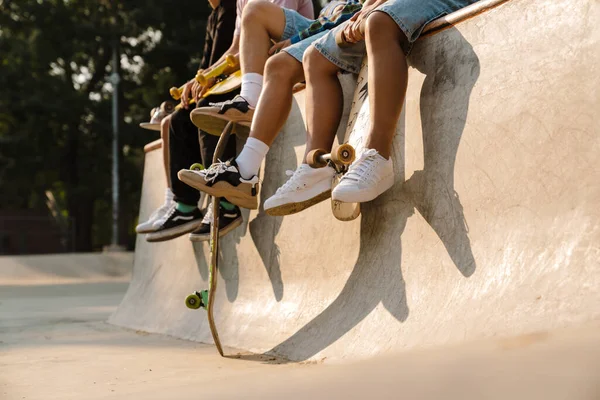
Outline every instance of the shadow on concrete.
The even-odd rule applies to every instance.
[[[454,166],[468,111],[471,91],[479,76],[480,63],[472,47],[456,29],[450,29],[438,40],[429,40],[418,43],[411,58],[412,65],[426,76],[421,93],[421,114],[424,148],[424,170],[416,172],[403,186],[404,173],[404,129],[394,138],[394,154],[397,183],[392,189],[373,202],[363,204],[359,255],[351,275],[337,298],[317,316],[289,338],[264,354],[285,354],[292,360],[303,361],[313,357],[345,335],[360,323],[381,303],[397,321],[403,322],[407,320],[409,313],[401,267],[402,257],[401,237],[408,219],[416,208],[440,238],[457,268],[465,277],[472,276],[476,267],[459,198],[454,189]]]
[[[273,217],[266,215],[263,205],[264,201],[273,195],[279,187],[290,178],[285,174],[286,170],[295,170],[300,162],[296,156],[295,147],[305,143],[305,135],[300,135],[295,134],[279,135],[269,151],[265,164],[264,179],[260,195],[261,200],[258,214],[248,225],[250,234],[270,279],[275,299],[279,302],[284,296],[284,285],[281,277],[280,250],[278,246],[274,241],[281,227],[283,217]],[[290,114],[298,114],[298,119],[301,119],[297,103],[294,101]]]

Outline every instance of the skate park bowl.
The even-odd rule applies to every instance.
[[[406,101],[393,143],[395,186],[373,202],[363,204],[362,215],[353,222],[338,222],[332,215],[329,200],[287,217],[269,217],[261,209],[244,213],[244,225],[221,240],[219,282],[214,314],[220,337],[229,354],[244,352],[273,354],[295,362],[365,358],[406,349],[453,344],[482,338],[524,335],[600,319],[600,168],[600,131],[599,126],[600,86],[599,9],[597,1],[511,0],[417,42],[409,58],[410,68]],[[191,243],[186,236],[168,242],[148,244],[142,235],[137,237],[133,275],[128,292],[109,322],[115,325],[207,343],[213,342],[204,310],[187,310],[183,299],[193,291],[208,288],[209,243]],[[286,171],[296,169],[305,151],[305,131],[301,112],[305,99],[298,93],[289,119],[269,153],[261,171],[261,200],[268,198],[287,180]],[[165,184],[160,143],[147,147],[140,217],[144,221],[162,202]],[[344,120],[351,118],[349,107],[354,91],[353,76],[342,75],[345,100]],[[343,121],[337,137],[342,139],[345,126]]]

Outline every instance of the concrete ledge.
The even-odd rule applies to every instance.
[[[334,219],[327,201],[298,214],[280,218],[268,217],[262,209],[244,214],[245,223],[222,241],[220,248],[221,265],[215,315],[223,345],[233,348],[277,354],[292,360],[340,360],[498,336],[514,336],[563,327],[600,319],[600,261],[597,244],[600,240],[600,191],[598,117],[600,77],[596,70],[600,62],[597,8],[592,0],[572,2],[512,0],[490,11],[417,42],[409,61],[411,66],[406,102],[393,144],[396,186],[375,201],[365,204],[360,219],[346,224]],[[109,321],[117,325],[211,343],[205,312],[186,310],[183,298],[193,290],[207,288],[209,248],[206,244],[193,245],[185,238],[150,246],[141,235],[137,240],[134,275],[126,297]],[[301,114],[303,96],[297,96],[289,121],[271,149],[263,167],[261,197],[265,200],[288,179],[284,170],[296,168],[305,150],[305,135]],[[142,220],[163,202],[164,185],[161,152],[151,152],[146,155],[141,211]],[[353,88],[344,88],[345,100],[352,97]]]

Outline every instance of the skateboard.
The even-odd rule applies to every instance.
[[[160,131],[160,124],[163,118],[167,116],[173,112],[176,108],[173,102],[169,101],[165,101],[158,107],[153,108],[150,113],[150,122],[145,122],[138,124],[141,128],[154,131]]]
[[[350,115],[344,137],[344,144],[334,148],[330,154],[325,149],[317,149],[313,150],[307,154],[307,161],[309,165],[316,168],[323,167],[329,164],[337,171],[332,181],[332,190],[335,188],[355,158],[359,158],[365,150],[364,142],[369,131],[370,123],[370,117],[368,97],[368,72],[367,57],[364,57],[353,98]],[[360,214],[360,203],[346,203],[332,199],[331,204],[333,214],[338,220],[345,221],[350,221],[356,219]]]
[[[208,90],[203,94],[202,98],[214,95],[220,95],[228,93],[240,88],[241,84],[241,71],[237,70],[226,78],[220,81],[214,85]],[[181,104],[179,104],[175,107],[176,111],[182,108]],[[188,104],[193,104],[196,102],[195,99],[191,99]]]
[[[195,77],[195,80],[203,86],[211,88],[223,79],[220,79],[223,75],[228,76],[240,70],[239,55],[228,55],[224,61],[210,70],[206,73],[202,73],[199,71]],[[171,96],[174,100],[180,100],[185,84],[178,88],[176,87],[172,87],[169,92]],[[216,92],[211,94],[217,94]]]
[[[211,259],[209,271],[209,286],[208,290],[196,291],[187,297],[185,303],[188,308],[197,309],[201,307],[206,309],[209,324],[212,336],[218,351],[221,356],[225,356],[222,348],[214,318],[214,304],[217,287],[218,277],[218,257],[219,239],[220,197],[212,197],[213,217],[210,232],[210,243]],[[237,123],[233,122],[228,122],[224,127],[213,157],[213,163],[216,163],[222,155],[229,138],[232,134],[246,132],[248,128],[245,127],[239,128]],[[197,164],[193,164],[191,170]]]

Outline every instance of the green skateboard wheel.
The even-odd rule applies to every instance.
[[[196,293],[187,296],[186,301],[186,306],[191,309],[199,309],[202,305],[202,300],[200,296]]]
[[[205,167],[200,163],[195,163],[190,166],[190,170],[196,171],[200,171],[205,169]]]

